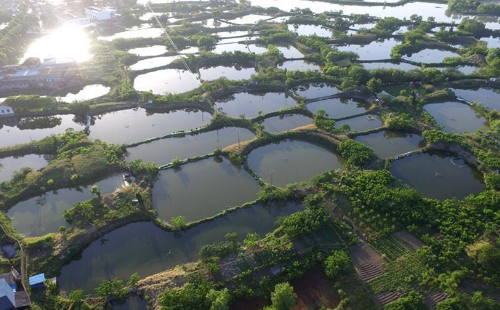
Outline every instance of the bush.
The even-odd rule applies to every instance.
[[[348,163],[350,163],[358,166],[362,166],[368,162],[375,155],[374,151],[370,148],[359,142],[350,139],[345,141],[341,142],[338,149],[342,156],[347,159]]]
[[[345,251],[339,250],[334,252],[324,261],[324,267],[326,275],[331,278],[335,278],[339,275],[348,272],[352,270],[352,266],[350,258],[348,254]]]
[[[384,307],[384,310],[418,310],[427,309],[427,308],[423,302],[423,299],[421,295],[417,293],[413,292],[412,291],[409,295],[391,303],[390,303]]]

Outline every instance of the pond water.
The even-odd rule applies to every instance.
[[[457,102],[447,102],[443,103],[427,104],[423,108],[434,117],[438,124],[444,126],[444,130],[451,132],[457,132],[461,133],[466,132],[474,132],[479,129],[484,128],[487,124],[487,120],[472,108],[466,104]]]
[[[453,52],[449,51],[434,49],[424,49],[424,50],[411,54],[402,56],[404,57],[402,58],[412,61],[423,63],[442,63],[445,58],[450,57],[458,57],[459,55]]]
[[[294,58],[303,58],[304,56],[298,49],[293,46],[277,46],[278,50],[282,52],[285,58],[289,58],[287,59]]]
[[[87,85],[80,90],[75,93],[69,93],[64,96],[56,96],[57,101],[62,102],[71,103],[75,102],[88,100],[97,98],[108,94],[111,88],[103,85],[97,84]]]
[[[163,32],[163,28],[137,28],[139,29],[128,30],[121,32],[116,33],[110,36],[103,36],[96,38],[99,40],[111,41],[117,39],[124,38],[122,39],[144,38],[156,38],[161,36]]]
[[[177,94],[190,91],[199,87],[200,85],[197,79],[196,75],[186,70],[170,69],[165,69],[142,74],[137,76],[134,81],[134,88],[139,91],[151,91],[155,94]]]
[[[199,69],[200,77],[203,80],[211,81],[222,77],[226,77],[231,80],[238,80],[249,79],[252,74],[257,74],[256,68],[246,68],[239,66],[228,67],[226,66],[216,66],[218,67],[202,68]]]
[[[184,216],[187,222],[195,221],[218,214],[228,207],[238,206],[256,199],[256,195],[260,188],[259,184],[243,169],[235,167],[226,158],[219,162],[214,158],[209,158],[200,161],[183,165],[179,171],[171,169],[160,172],[159,177],[153,188],[153,204],[158,213],[158,217],[167,221],[176,216]]]
[[[363,135],[356,137],[356,141],[360,142],[373,149],[379,158],[388,158],[403,154],[420,148],[425,146],[425,141],[422,136],[415,134],[411,134],[402,132],[388,131],[380,131],[380,132]]]
[[[362,24],[354,24],[350,26],[350,28],[355,30],[366,29],[371,29],[375,27],[376,25],[376,23],[366,23]]]
[[[220,45],[232,43],[245,42],[250,40],[254,40],[258,37],[250,36],[246,36],[244,37],[226,38],[220,40],[218,43]]]
[[[135,55],[147,57],[152,56],[158,56],[167,53],[168,51],[167,47],[163,45],[152,45],[154,46],[143,47],[131,49],[127,51],[128,53],[135,54]]]
[[[267,132],[280,132],[285,131],[306,125],[310,124],[313,122],[311,118],[300,114],[286,114],[284,115],[276,116],[268,118],[263,121],[264,129]]]
[[[250,14],[248,15],[231,20],[229,20],[229,22],[237,24],[254,24],[262,20],[265,20],[271,18],[271,16],[262,15]]]
[[[93,56],[90,52],[90,48],[91,40],[86,31],[80,27],[67,24],[52,31],[50,34],[44,35],[32,41],[27,48],[27,49],[20,61],[20,63],[24,62],[27,58],[32,57],[40,58],[43,61],[50,58],[69,58],[73,59],[77,62],[84,62],[90,60]]]
[[[53,134],[57,134],[64,133],[68,128],[72,128],[76,130],[83,130],[85,126],[74,121],[74,115],[54,115],[56,116],[39,117],[10,118],[0,120],[0,147],[12,146],[13,145],[27,143],[33,140],[39,140]]]
[[[490,48],[500,48],[500,38],[496,38],[492,36],[488,37],[484,37],[479,40],[484,41],[488,42],[487,43],[487,47]]]
[[[134,296],[129,296],[125,302],[123,303],[114,303],[112,307],[112,310],[146,310],[147,308],[147,301],[144,299],[136,295],[132,295]]]
[[[482,174],[475,169],[469,166],[463,159],[457,158],[451,154],[433,152],[418,154],[400,159],[393,162],[390,170],[396,178],[401,180],[404,183],[416,188],[425,196],[442,200],[455,197],[461,199],[470,194],[477,194],[485,188],[483,180]]]
[[[434,17],[437,22],[450,22],[454,21],[458,24],[461,17],[447,16],[446,12],[447,8],[447,4],[443,4],[420,2],[405,3],[404,5],[392,7],[382,6],[370,6],[344,5],[324,2],[320,1],[298,0],[290,0],[286,1],[274,0],[251,0],[252,5],[266,8],[273,7],[278,7],[282,10],[286,11],[290,11],[296,8],[305,9],[309,9],[314,13],[320,14],[329,11],[343,11],[343,15],[360,14],[368,14],[371,16],[382,18],[387,17],[392,17],[396,16],[400,19],[410,19],[410,16],[414,14],[422,16],[424,21],[429,17]]]
[[[323,83],[313,83],[311,84],[307,84],[301,85],[295,88],[294,89],[295,93],[305,98],[310,99],[318,98],[337,94],[340,91],[336,87]]]
[[[491,109],[500,110],[500,90],[484,88],[480,88],[476,89],[451,89],[457,96],[469,101],[479,103],[486,106]]]
[[[283,187],[291,183],[295,183],[303,181],[307,181],[313,177],[327,171],[334,169],[341,169],[344,161],[340,156],[322,147],[309,142],[294,140],[287,140],[279,143],[270,144],[253,150],[248,156],[248,163],[251,169],[257,173],[264,181],[273,185]]]
[[[329,118],[333,119],[337,119],[355,115],[363,113],[368,109],[368,104],[365,102],[356,101],[352,99],[346,98],[335,98],[314,102],[307,104],[307,109],[308,109],[315,114],[320,110],[324,110],[328,115]]]
[[[230,44],[222,44],[216,45],[214,49],[210,51],[216,54],[221,54],[224,52],[233,52],[238,51],[247,53],[250,52],[258,54],[261,54],[267,52],[267,48],[266,47],[260,46],[254,44],[232,43],[228,43]]]
[[[103,280],[117,278],[126,280],[136,271],[143,278],[176,266],[177,265],[198,260],[200,248],[204,245],[224,240],[225,233],[237,232],[239,241],[244,239],[248,233],[255,232],[262,236],[274,229],[277,218],[291,214],[302,209],[300,205],[289,203],[281,207],[266,208],[261,205],[257,205],[230,213],[213,221],[199,225],[179,234],[164,231],[153,224],[149,222],[134,223],[120,228],[95,241],[83,251],[80,258],[63,267],[58,281],[61,289],[67,292],[77,289],[82,289],[87,293],[93,293],[94,288]]]
[[[237,117],[243,115],[248,118],[252,118],[258,116],[258,111],[262,111],[262,115],[271,112],[278,111],[282,108],[289,108],[297,105],[297,102],[292,97],[288,97],[283,93],[264,93],[266,94],[248,93],[244,92],[242,93],[237,93],[223,99],[217,100],[217,108],[221,108],[223,112],[230,116]]]
[[[223,148],[233,144],[238,143],[238,130],[240,141],[253,139],[255,136],[252,132],[244,128],[224,128],[217,131],[212,131],[194,135],[190,135],[180,138],[169,138],[156,141],[128,149],[129,154],[127,160],[141,159],[145,161],[153,161],[160,165],[169,163],[176,158],[184,159],[211,153],[217,148]]]
[[[225,38],[241,36],[247,35],[250,33],[247,31],[224,31],[222,32],[217,32],[216,35],[220,38]]]
[[[49,192],[39,197],[32,198],[19,203],[7,211],[8,216],[12,218],[12,223],[17,232],[27,237],[40,236],[48,233],[57,232],[61,226],[69,226],[63,217],[63,212],[71,207],[74,203],[87,200],[91,198],[90,190],[91,186],[77,188],[65,189]],[[111,193],[121,188],[125,185],[121,174],[117,174],[98,182],[94,184],[100,188],[102,194]]]
[[[134,64],[130,66],[131,71],[132,70],[140,70],[149,69],[162,66],[165,66],[171,63],[179,57],[180,56],[163,56],[161,57],[155,57],[141,60]]]
[[[373,129],[378,128],[384,126],[380,116],[373,114],[364,115],[344,120],[336,122],[335,127],[339,128],[342,124],[349,124],[351,131],[359,131],[359,132]]]
[[[11,180],[14,172],[20,170],[21,168],[28,167],[36,171],[46,166],[47,166],[48,162],[43,155],[38,155],[33,154],[16,157],[12,157],[0,158],[0,183],[4,181]]]
[[[94,123],[90,128],[90,138],[95,139],[99,139],[107,142],[120,144],[138,142],[146,139],[165,135],[176,131],[193,129],[207,124],[211,121],[212,115],[206,112],[183,110],[178,110],[167,113],[150,113],[145,109],[131,109],[109,113],[95,117]]]
[[[391,39],[387,39],[380,42],[379,41],[375,41],[365,45],[356,45],[334,46],[340,51],[344,51],[355,52],[360,56],[359,60],[368,60],[391,59],[391,52],[392,48],[401,43],[392,38]]]
[[[363,67],[368,70],[373,69],[389,69],[406,70],[419,69],[420,67],[410,64],[402,62],[398,63],[384,62],[373,62],[371,63],[362,63]]]
[[[288,26],[288,30],[292,32],[296,33],[301,36],[317,35],[317,36],[330,38],[334,35],[330,29],[321,26],[315,25],[295,25],[289,24]]]
[[[292,60],[290,61],[286,61],[282,63],[277,66],[279,69],[285,70],[297,70],[304,71],[308,70],[319,71],[322,69],[317,64],[310,62],[309,62],[302,60]]]

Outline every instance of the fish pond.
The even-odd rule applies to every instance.
[[[239,66],[228,67],[226,66],[216,66],[218,67],[200,68],[199,70],[200,78],[203,80],[210,81],[218,79],[222,77],[226,77],[230,80],[240,80],[249,79],[252,75],[257,73],[256,69],[252,67],[253,68],[247,68]]]
[[[482,174],[474,168],[470,166],[462,159],[458,158],[452,154],[440,152],[428,152],[409,156],[392,162],[390,170],[396,178],[420,191],[425,196],[442,200],[455,197],[461,199],[470,194],[477,194],[485,188]]]
[[[280,132],[285,131],[306,125],[312,124],[313,120],[310,117],[299,114],[284,114],[286,115],[281,115],[268,118],[263,121],[264,129],[267,132]]]
[[[119,111],[96,116],[91,127],[89,136],[93,139],[99,139],[107,142],[119,144],[126,144],[143,141],[149,138],[163,136],[173,132],[192,129],[206,125],[211,121],[212,117],[210,113],[194,110],[179,110],[163,113],[150,113],[146,109],[140,108]]]
[[[211,153],[217,148],[223,148],[232,144],[238,143],[238,136],[241,141],[253,139],[255,135],[247,129],[241,128],[233,128],[231,127],[203,133],[181,137],[168,138],[137,146],[128,149],[129,154],[127,157],[128,160],[141,159],[145,161],[153,161],[160,165],[169,163],[176,158],[184,159]]]
[[[179,169],[170,169],[160,172],[158,180],[154,185],[153,192],[153,204],[160,218],[168,222],[173,217],[184,216],[187,222],[195,221],[216,215],[229,207],[238,206],[256,199],[256,195],[260,188],[258,183],[246,170],[233,166],[227,159],[219,158],[210,158],[184,165]]]
[[[127,280],[135,271],[143,278],[181,264],[198,260],[200,248],[204,245],[222,241],[227,233],[236,232],[238,236],[238,241],[242,241],[248,233],[255,232],[262,236],[275,229],[275,221],[280,217],[289,215],[302,209],[301,205],[288,203],[283,206],[264,207],[260,205],[256,205],[229,213],[212,221],[199,225],[180,233],[167,232],[148,222],[133,223],[118,229],[93,242],[81,253],[80,258],[63,267],[58,281],[61,289],[67,292],[77,289],[82,289],[87,293],[93,293],[93,289],[103,280],[117,278]]]
[[[330,99],[318,101],[307,104],[307,109],[316,114],[319,110],[323,110],[327,113],[329,118],[334,119],[339,119],[360,114],[365,113],[370,105],[367,103],[348,98],[334,98]]]
[[[57,96],[56,98],[59,102],[63,102],[70,103],[94,99],[108,94],[111,88],[103,85],[97,84],[92,85],[88,85],[79,90],[74,93],[70,92],[63,96]]]
[[[245,92],[241,93],[237,93],[222,99],[216,100],[217,108],[221,108],[223,112],[230,116],[238,117],[243,115],[248,118],[252,118],[258,116],[260,111],[264,114],[271,112],[278,111],[282,108],[289,108],[297,105],[297,102],[293,98],[288,96],[284,93],[266,93],[262,94],[256,93],[248,93]]]
[[[84,201],[92,198],[90,191],[90,186],[85,187],[62,189],[46,193],[46,194],[23,201],[10,208],[7,214],[12,219],[12,223],[17,232],[27,237],[40,236],[49,233],[58,232],[61,226],[68,226],[63,215],[64,211],[70,208],[74,203]],[[122,174],[117,174],[93,184],[97,185],[103,194],[111,193],[125,186]]]
[[[419,135],[385,130],[369,134],[356,137],[356,141],[360,142],[373,149],[379,158],[387,158],[392,157],[416,150],[425,146],[425,141],[423,137]]]
[[[484,88],[479,88],[477,89],[451,89],[457,96],[471,102],[476,102],[480,104],[485,105],[490,109],[500,110],[500,90]]]
[[[35,171],[47,166],[48,162],[42,155],[36,155],[32,154],[16,157],[12,157],[0,158],[0,183],[4,181],[11,180],[14,172],[20,170],[21,168],[28,167]]]
[[[432,115],[438,124],[443,126],[446,131],[451,132],[457,132],[461,133],[466,132],[474,132],[487,126],[487,120],[480,114],[473,109],[473,108],[466,104],[458,102],[445,102],[443,103],[438,103],[428,104],[424,106],[425,110]]]
[[[258,176],[268,183],[272,183],[273,185],[283,187],[289,184],[303,181],[307,181],[313,177],[327,171],[341,168],[344,161],[341,157],[321,146],[308,142],[296,140],[288,140],[267,145],[258,148],[252,151],[248,156],[248,163],[251,169],[256,172]]]
[[[349,125],[351,131],[356,131],[360,132],[373,129],[378,128],[383,126],[383,122],[379,115],[369,114],[360,116],[339,121],[335,123],[335,127],[339,128],[341,126],[345,124]]]
[[[170,69],[161,70],[145,73],[137,76],[134,80],[134,87],[136,90],[146,92],[151,91],[155,94],[163,95],[164,94],[177,94],[187,92],[195,89],[200,86],[199,82],[194,74],[186,70]]]

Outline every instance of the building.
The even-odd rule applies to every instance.
[[[29,277],[29,284],[32,289],[44,288],[45,286],[45,275],[46,274],[42,273],[31,277]]]
[[[56,15],[57,19],[60,24],[68,25],[87,26],[91,24],[91,20],[87,17],[82,14],[79,14],[73,11],[66,11]]]
[[[84,8],[86,17],[93,22],[95,21],[99,22],[102,21],[111,20],[113,17],[117,12],[116,8],[108,7],[100,7],[90,6],[92,7],[88,7]]]
[[[9,116],[14,114],[14,109],[1,103],[0,104],[0,117],[5,116]]]
[[[5,279],[0,279],[0,310],[9,310],[16,309],[15,304],[15,293],[14,291],[9,285]]]
[[[28,58],[23,64],[6,66],[0,68],[0,92],[13,90],[36,89],[57,89],[69,86],[80,84],[81,80],[79,74],[77,64],[73,59],[63,58],[46,59],[42,64],[38,58]]]

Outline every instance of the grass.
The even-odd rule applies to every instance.
[[[396,260],[408,252],[408,249],[403,246],[400,239],[392,235],[387,236],[375,241],[371,242],[371,244],[380,254],[384,255],[387,260],[392,261]]]

